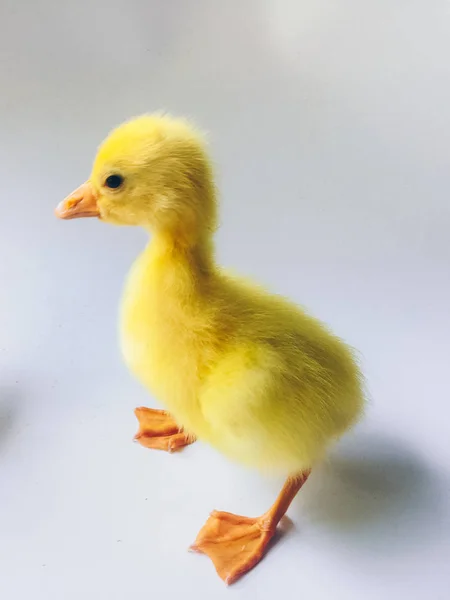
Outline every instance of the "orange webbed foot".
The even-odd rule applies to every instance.
[[[233,583],[250,570],[262,559],[276,531],[276,527],[286,513],[292,500],[308,478],[310,471],[309,469],[288,478],[276,501],[266,513],[259,518],[251,518],[240,516],[225,512],[214,511],[200,531],[195,542],[190,549],[208,555],[213,562],[219,576],[228,584]]]
[[[194,442],[195,438],[184,433],[166,411],[143,407],[135,408],[135,414],[139,423],[139,429],[134,439],[139,442],[142,446],[153,449],[163,450],[169,452],[175,452]]]
[[[218,574],[226,584],[231,584],[254,567],[262,558],[275,532],[276,527],[269,527],[268,521],[265,517],[253,518],[245,517],[225,512],[213,511],[198,535],[195,543],[191,546],[191,550],[208,555],[215,567]]]

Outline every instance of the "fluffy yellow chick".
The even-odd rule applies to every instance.
[[[223,272],[215,262],[213,248],[217,203],[211,166],[200,135],[185,121],[153,114],[132,120],[116,128],[100,146],[89,180],[58,205],[57,216],[66,219],[93,215],[108,223],[142,226],[152,234],[150,243],[133,265],[125,289],[121,312],[121,345],[127,366],[169,410],[135,409],[141,427],[136,437],[146,447],[174,451],[200,438],[233,460],[258,469],[284,474],[287,481],[274,505],[261,517],[250,518],[214,511],[199,534],[192,548],[210,556],[219,575],[230,584],[260,561],[279,522],[313,467],[323,456],[328,446],[356,422],[364,409],[361,376],[350,349],[320,323],[291,302]]]

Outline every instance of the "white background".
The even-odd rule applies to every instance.
[[[448,599],[450,595],[450,398],[448,380],[450,349],[450,3],[446,0],[157,0],[63,1],[51,0],[1,0],[0,161],[0,590],[7,600],[55,600],[153,598],[272,598],[278,595],[315,600]],[[52,208],[88,176],[96,148],[110,128],[132,115],[161,108],[191,117],[209,133],[222,196],[222,226],[217,241],[220,260],[303,304],[360,351],[372,400],[366,419],[312,476],[289,513],[294,525],[253,572],[227,591],[207,558],[185,552],[213,507],[255,516],[267,509],[281,485],[239,468],[198,443],[175,457],[146,450],[130,442],[136,429],[133,407],[158,404],[125,371],[116,344],[116,313],[124,275],[146,239],[140,230],[111,228],[95,221],[57,222]]]

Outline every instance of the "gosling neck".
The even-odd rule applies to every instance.
[[[175,286],[179,291],[183,284],[189,283],[189,287],[200,285],[207,280],[215,272],[214,245],[211,235],[205,236],[193,243],[182,243],[172,236],[162,233],[154,233],[149,243],[146,252],[149,262],[149,266],[158,273],[161,284]]]

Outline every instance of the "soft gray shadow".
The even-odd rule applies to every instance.
[[[8,389],[0,389],[0,452],[4,444],[12,431],[13,425],[16,419],[20,397],[18,393],[14,390]]]
[[[443,474],[433,471],[416,455],[402,443],[383,436],[361,435],[337,449],[328,462],[314,472],[293,510],[298,510],[316,525],[327,530],[330,535],[338,535],[347,542],[360,543],[385,552],[391,552],[408,544],[423,543],[427,536],[434,537],[446,522],[445,497],[444,487],[448,485]]]

